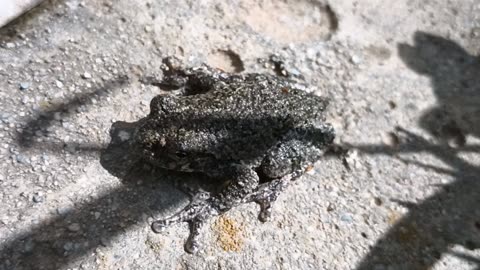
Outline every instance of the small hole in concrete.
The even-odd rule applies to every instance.
[[[244,67],[243,62],[238,54],[230,50],[218,50],[209,55],[207,61],[209,65],[227,72],[238,73],[244,71]]]

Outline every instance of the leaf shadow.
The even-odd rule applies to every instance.
[[[419,125],[434,136],[435,140],[430,140],[401,128],[397,129],[398,133],[404,136],[405,142],[394,148],[382,145],[355,145],[351,147],[369,155],[388,155],[437,173],[455,177],[453,182],[442,185],[441,189],[433,195],[416,204],[407,203],[408,213],[395,223],[370,249],[368,253],[354,269],[360,270],[375,269],[420,269],[424,270],[429,269],[445,255],[452,253],[451,248],[457,244],[471,251],[480,249],[480,168],[461,158],[460,153],[471,152],[478,153],[480,149],[478,145],[466,145],[466,136],[470,135],[476,137],[480,137],[480,94],[479,81],[480,63],[477,56],[471,55],[456,43],[441,37],[423,32],[417,32],[414,37],[415,45],[399,44],[400,57],[412,69],[431,78],[438,104],[420,117]],[[398,155],[419,152],[430,153],[452,168],[447,170],[419,161],[411,161]],[[478,259],[465,255],[456,257],[462,258],[479,268]],[[456,146],[452,148],[448,143],[453,141]]]

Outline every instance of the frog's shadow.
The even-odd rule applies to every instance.
[[[187,201],[188,197],[176,188],[169,179],[176,176],[170,172],[166,173],[159,170],[154,170],[130,153],[128,148],[114,137],[108,147],[98,144],[84,144],[36,142],[38,132],[44,132],[56,122],[55,115],[62,112],[62,118],[66,118],[75,112],[75,108],[92,105],[87,102],[91,97],[109,95],[127,82],[126,78],[122,77],[108,82],[91,92],[80,94],[69,100],[50,109],[27,121],[23,130],[17,134],[16,141],[21,150],[25,152],[36,151],[62,153],[65,148],[74,148],[76,154],[90,156],[100,152],[100,163],[109,173],[116,176],[121,180],[122,184],[116,184],[67,208],[59,208],[53,218],[42,221],[31,229],[14,235],[2,240],[0,247],[0,269],[59,269],[103,246],[107,246],[122,234],[136,226],[140,229],[150,230],[148,218],[158,215],[166,215],[178,207],[183,201]],[[115,126],[120,126],[125,129],[131,128],[135,123],[128,123],[118,122]],[[187,180],[193,178],[182,176]],[[123,130],[117,129],[118,133]]]
[[[29,231],[17,234],[0,245],[0,269],[60,269],[103,246],[108,246],[127,231],[134,229],[150,230],[150,218],[159,215],[166,216],[179,207],[181,203],[187,201],[188,197],[174,187],[173,182],[168,180],[177,175],[157,170],[144,163],[129,151],[121,141],[117,140],[118,136],[113,136],[112,141],[107,147],[101,151],[100,160],[101,165],[112,174],[120,178],[123,184],[111,186],[97,196],[88,198],[76,203],[70,208],[57,209],[57,215],[53,218],[42,222]],[[128,123],[118,122],[112,126],[120,126],[125,129],[133,126],[136,123]],[[96,257],[89,257],[86,261],[94,261]],[[186,180],[192,179],[187,176],[181,176]],[[122,128],[114,131],[121,132]]]

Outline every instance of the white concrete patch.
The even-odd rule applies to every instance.
[[[0,27],[4,26],[9,22],[42,2],[44,0],[0,0]]]

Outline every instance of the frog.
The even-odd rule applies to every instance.
[[[180,211],[169,217],[151,222],[151,229],[156,233],[161,233],[170,225],[184,222],[189,224],[190,233],[184,247],[187,253],[197,253],[201,247],[199,237],[202,229],[209,219],[221,215],[242,204],[254,202],[261,207],[257,218],[263,223],[271,218],[273,204],[289,184],[313,168],[314,163],[319,161],[332,144],[335,137],[334,127],[326,121],[326,111],[330,99],[309,93],[295,82],[282,77],[259,73],[232,74],[204,64],[198,67],[182,68],[172,70],[164,76],[160,84],[176,90],[177,94],[156,95],[150,102],[150,112],[136,129],[133,138],[140,150],[142,158],[156,167],[176,172],[200,174],[212,179],[218,179],[220,184],[217,192],[198,192],[188,205]]]

